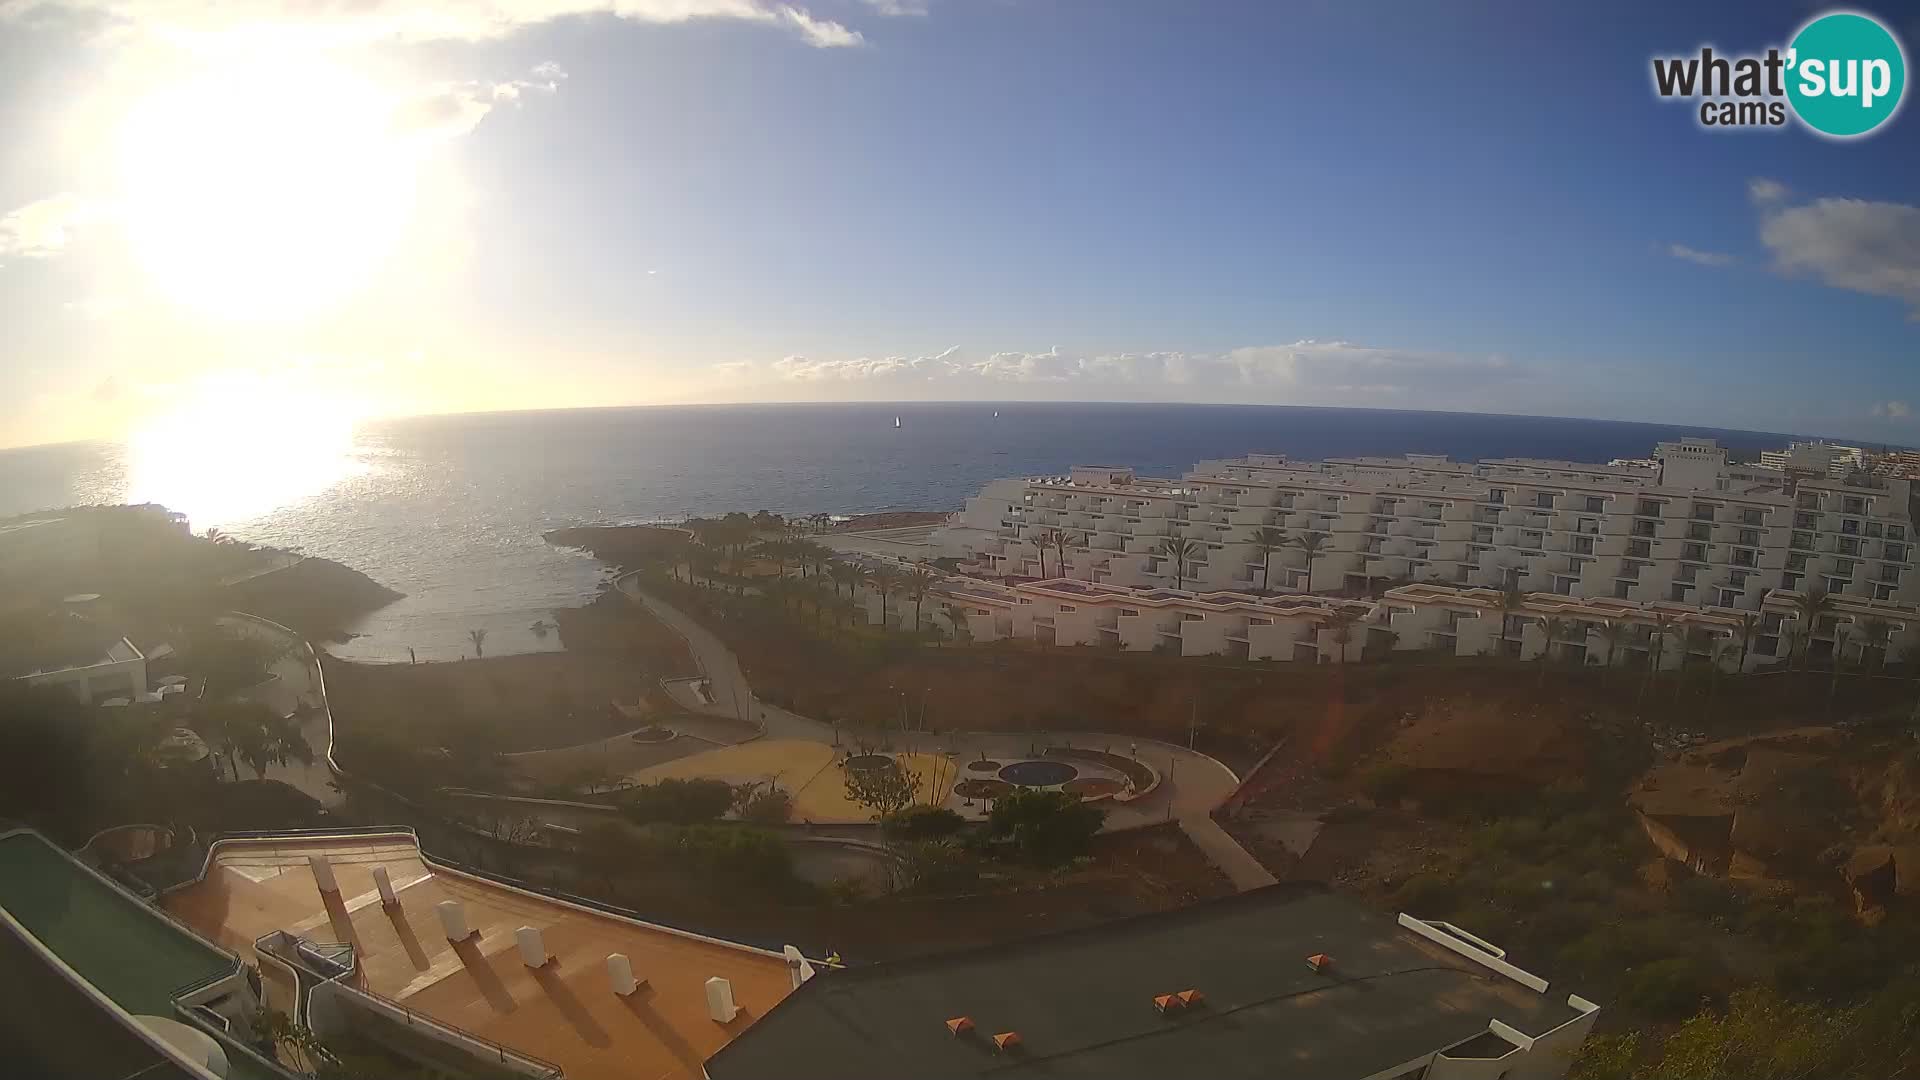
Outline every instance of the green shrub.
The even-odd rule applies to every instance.
[[[1103,823],[1104,813],[1068,792],[1022,788],[996,800],[990,813],[987,832],[992,838],[1008,841],[1026,860],[1049,865],[1066,862],[1084,853]]]
[[[768,825],[785,824],[791,817],[793,802],[791,794],[784,789],[774,786],[752,788],[738,804],[739,817],[743,821],[755,824]]]
[[[689,779],[669,778],[653,784],[628,789],[622,796],[622,808],[629,819],[640,824],[663,822],[688,825],[718,820],[734,806],[735,790],[723,781],[704,778]]]
[[[1632,972],[1622,988],[1619,999],[1622,1005],[1662,1019],[1676,1020],[1695,1014],[1713,990],[1712,973],[1695,958],[1684,956],[1672,956],[1645,964]]]
[[[895,813],[884,820],[883,824],[889,834],[902,840],[932,840],[952,836],[966,825],[965,819],[954,811],[941,807],[917,805]]]

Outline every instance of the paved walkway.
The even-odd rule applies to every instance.
[[[1180,816],[1179,821],[1180,828],[1215,866],[1227,875],[1237,890],[1242,892],[1275,884],[1278,880],[1207,813]]]
[[[325,700],[315,658],[297,634],[290,642],[288,650],[269,667],[274,678],[258,687],[240,693],[237,697],[261,703],[284,715],[293,712],[296,706],[306,706],[301,731],[314,756],[311,764],[269,765],[264,778],[288,784],[330,808],[344,805],[344,796],[330,785],[333,777],[324,760],[330,740]],[[260,634],[261,624],[234,616],[222,616],[219,622],[251,634]],[[243,778],[251,778],[252,770],[242,762],[238,773]]]
[[[1033,757],[1047,746],[1069,745],[1131,755],[1152,766],[1162,777],[1156,791],[1134,802],[1107,802],[1107,830],[1118,831],[1196,815],[1204,818],[1234,790],[1239,779],[1218,760],[1171,744],[1108,733],[1086,732],[984,733],[891,731],[883,737],[894,752],[951,753],[970,760],[977,755],[1005,759]],[[756,699],[733,653],[717,636],[665,600],[640,588],[634,574],[618,579],[620,591],[684,636],[698,666],[712,682],[713,706],[694,702],[700,712],[733,716],[736,700],[765,728],[769,740],[800,740],[830,744],[847,741],[833,726]],[[1233,840],[1216,827],[1219,838],[1232,846]]]

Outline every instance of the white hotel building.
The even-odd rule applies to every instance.
[[[1584,464],[1519,458],[1460,463],[1431,455],[1293,462],[1278,454],[1202,462],[1179,480],[1143,478],[1124,468],[1076,467],[1068,475],[994,481],[929,539],[973,574],[998,578],[1058,578],[1179,604],[1273,605],[1310,599],[1253,593],[1338,593],[1358,597],[1387,584],[1436,584],[1459,590],[1514,590],[1599,602],[1579,618],[1593,624],[1616,615],[1650,625],[1658,611],[1737,619],[1739,610],[1762,611],[1769,640],[1747,666],[1774,660],[1783,615],[1796,591],[1823,586],[1841,602],[1840,622],[1878,619],[1899,625],[1890,653],[1901,654],[1908,621],[1920,631],[1909,480],[1875,478],[1795,480],[1777,469],[1732,464],[1712,440],[1685,439],[1657,446],[1653,463]],[[1014,618],[975,625],[976,636],[1051,636],[1058,644],[1095,643],[1076,631],[1061,636],[1058,610],[1045,634]],[[1316,557],[1290,544],[1272,552],[1270,568],[1253,536],[1263,528],[1324,537]],[[1397,615],[1398,648],[1434,647],[1424,622]],[[1160,547],[1170,536],[1196,541],[1199,553],[1179,572]],[[1247,629],[1247,654],[1256,659],[1306,658],[1292,636],[1284,648],[1258,649]],[[1470,632],[1458,652],[1478,652],[1503,635]],[[1241,653],[1241,643],[1222,639],[1220,647],[1180,645],[1180,651]],[[1113,635],[1126,648],[1142,648],[1140,631],[1120,632]],[[1236,617],[1248,628],[1270,615],[1249,610]],[[1439,607],[1399,589],[1404,606]],[[1323,659],[1336,658],[1317,637],[1312,650]],[[1184,596],[1196,593],[1243,593],[1234,599]],[[1831,645],[1832,619],[1814,634]],[[1197,621],[1226,615],[1196,606]],[[1522,655],[1537,655],[1545,645],[1521,643]]]

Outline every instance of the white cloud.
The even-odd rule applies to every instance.
[[[1912,409],[1908,402],[1897,400],[1889,400],[1874,403],[1871,409],[1871,414],[1876,417],[1891,419],[1908,419],[1912,414]]]
[[[1787,197],[1789,190],[1783,183],[1766,178],[1754,178],[1749,181],[1748,188],[1749,197],[1754,204],[1765,205],[1781,201]]]
[[[431,138],[455,138],[472,132],[486,116],[501,105],[518,105],[526,94],[555,92],[566,74],[557,64],[547,62],[534,67],[530,77],[502,82],[470,81],[439,84],[401,103],[395,112],[395,122],[402,131]]]
[[[1920,207],[1905,204],[1824,197],[1798,206],[1775,200],[1761,209],[1760,238],[1773,256],[1775,269],[1783,274],[1814,276],[1829,286],[1903,301],[1920,319]]]
[[[1669,245],[1667,252],[1672,257],[1710,267],[1723,267],[1731,265],[1738,261],[1734,255],[1701,250],[1677,243]]]
[[[925,16],[929,9],[929,0],[863,0],[877,14],[888,16]]]
[[[254,3],[207,4],[194,0],[17,0],[0,4],[0,16],[23,15],[41,8],[62,8],[104,17],[116,29],[150,30],[171,37],[199,35],[297,35],[308,44],[364,45],[384,41],[481,41],[501,39],[521,29],[569,16],[601,14],[639,23],[670,24],[709,19],[728,19],[787,27],[818,48],[861,45],[859,32],[790,4],[767,0],[344,0],[266,0]]]
[[[1348,343],[1305,340],[1283,345],[1241,347],[1221,354],[1156,351],[1081,354],[1055,347],[1042,352],[998,351],[979,359],[964,359],[957,345],[930,356],[894,356],[829,359],[789,356],[764,366],[738,360],[714,367],[715,374],[734,384],[757,380],[778,383],[938,383],[948,392],[1003,390],[1009,384],[1036,387],[1075,387],[1082,391],[1213,392],[1230,396],[1254,389],[1295,400],[1360,397],[1414,400],[1436,395],[1472,394],[1489,386],[1530,378],[1531,369],[1503,357],[1377,348]]]
[[[27,204],[0,216],[0,257],[47,258],[60,254],[72,243],[77,232],[105,217],[105,208],[95,201],[73,193],[60,193]]]

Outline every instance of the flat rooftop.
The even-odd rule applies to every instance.
[[[18,832],[0,836],[0,905],[32,935],[120,1007],[136,1015],[172,1016],[174,990],[236,969],[236,960],[161,917],[155,910],[101,881],[44,838],[34,833]]]
[[[1583,1015],[1559,995],[1541,994],[1316,887],[1289,883],[1167,913],[939,957],[832,972],[808,982],[706,1064],[712,1079],[982,1075],[1258,1077],[1364,1077],[1482,1035],[1496,1018],[1533,1037]],[[1163,1017],[1151,999],[1187,989],[1202,991],[1204,1005]],[[1020,1033],[1020,1049],[998,1053],[989,1037],[1008,1030]],[[971,1017],[976,1032],[958,1039],[948,1032],[947,1019]],[[1306,958],[1320,952],[1335,958],[1330,974],[1311,971]]]
[[[356,947],[363,987],[434,1019],[560,1066],[569,1080],[702,1077],[702,1062],[767,1013],[791,991],[788,968],[776,954],[612,916],[427,863],[410,835],[249,840],[221,844],[204,880],[167,896],[165,907],[188,925],[234,951],[251,951],[257,939],[276,930]],[[715,1023],[706,1012],[704,984],[713,975],[729,979],[742,1013],[730,1024]],[[522,926],[538,926],[555,961],[539,971],[524,966],[517,951],[515,930]],[[455,946],[445,938],[435,906],[448,899],[460,900],[476,936]],[[626,1000],[611,993],[604,958],[615,952],[627,955],[643,988]],[[338,898],[323,900],[306,860],[315,853],[328,856],[339,887]],[[401,903],[394,909],[383,908],[371,876],[375,866],[385,866]]]

